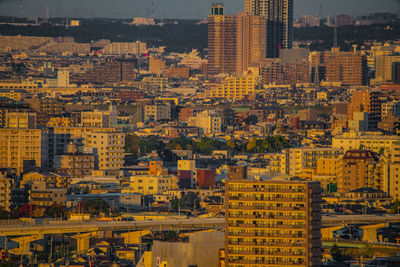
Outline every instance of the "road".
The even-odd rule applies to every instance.
[[[165,220],[127,221],[91,221],[79,222],[57,221],[53,223],[32,225],[31,224],[7,225],[0,225],[0,236],[18,236],[23,235],[46,234],[77,233],[105,230],[118,231],[131,231],[148,229],[153,231],[178,230],[187,230],[220,229],[224,229],[224,218],[213,218],[209,219],[169,219]]]
[[[153,231],[172,230],[193,230],[220,229],[224,229],[224,218],[192,218],[188,219],[147,220],[143,221],[89,221],[81,222],[57,221],[46,224],[6,224],[0,225],[0,236],[15,236],[40,234],[82,233],[85,232],[111,230],[112,231],[131,231],[148,229]],[[339,215],[337,216],[324,216],[322,222],[323,227],[351,224],[364,224],[393,223],[395,222],[400,223],[400,215],[393,216],[355,215]]]

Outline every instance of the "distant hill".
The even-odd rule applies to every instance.
[[[201,51],[207,47],[207,24],[197,24],[197,20],[166,20],[164,26],[135,26],[129,25],[127,20],[99,19],[81,19],[81,27],[63,27],[64,19],[51,19],[48,23],[43,20],[38,20],[34,22],[22,19],[6,17],[0,17],[0,23],[28,23],[23,25],[0,24],[0,35],[50,36],[48,37],[68,36],[74,37],[77,42],[88,42],[103,39],[109,39],[113,41],[129,42],[138,40],[147,42],[149,46],[166,46],[168,51],[189,51],[192,49],[198,49]],[[374,40],[381,41],[392,40],[400,36],[400,23],[394,23],[388,26],[384,25],[358,26],[359,27],[347,26],[338,29],[338,41],[340,46],[345,49],[351,49],[351,43],[361,43],[367,40]],[[316,28],[306,28],[294,29],[294,36],[295,40],[302,41],[308,40],[312,41],[311,50],[321,50],[328,49],[332,46],[333,40],[333,29],[323,26]]]

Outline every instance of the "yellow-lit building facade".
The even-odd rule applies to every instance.
[[[282,153],[276,153],[271,154],[264,154],[264,159],[270,160],[269,161],[269,169],[270,173],[277,174],[285,174],[286,172],[287,167],[286,166],[286,155]]]
[[[248,74],[241,76],[235,76],[227,77],[221,84],[211,85],[211,89],[207,90],[206,95],[209,97],[233,99],[239,100],[248,97],[253,98],[255,93],[255,88],[256,80],[255,76],[250,71]]]
[[[77,124],[77,120],[72,119],[74,118],[64,117],[51,117],[49,121],[47,123],[47,127],[67,127],[76,126]]]
[[[7,211],[10,211],[10,206],[11,184],[11,180],[4,177],[0,174],[0,209]]]
[[[261,181],[239,180],[230,180],[226,186],[226,198],[225,216],[226,220],[225,235],[225,266],[253,267],[258,266],[321,266],[321,260],[321,188],[319,182],[286,181],[277,180]]]
[[[23,175],[23,179],[21,182],[20,187],[22,188],[26,184],[33,182],[45,182],[47,188],[63,188],[68,189],[70,186],[70,177],[69,177],[65,175],[61,175],[54,173],[43,173],[31,172]]]
[[[124,162],[124,157],[125,135],[119,132],[104,132],[101,131],[97,132],[93,132],[87,135],[84,141],[85,147],[91,148],[91,153],[93,153],[95,158],[95,169],[102,170],[119,170],[122,166]]]
[[[378,55],[380,56],[376,56],[375,61],[376,65],[375,66],[375,73],[376,78],[371,81],[371,83],[376,84],[387,83],[392,82],[393,72],[393,63],[396,62],[400,62],[400,56],[396,55]]]
[[[20,92],[16,92],[18,91],[12,90],[0,89],[0,97],[4,97],[17,101],[21,101],[22,97],[23,94]]]
[[[36,113],[16,112],[7,112],[6,117],[6,128],[27,128],[25,129],[32,128],[36,128]]]
[[[43,207],[47,207],[53,205],[58,205],[65,206],[67,199],[67,189],[59,188],[54,188],[48,187],[44,181],[30,181],[30,192],[29,201],[31,204]]]
[[[319,159],[335,159],[340,158],[343,154],[343,150],[339,148],[321,148],[307,147],[305,148],[292,148],[284,150],[285,158],[282,159],[286,161],[287,171],[286,169],[286,174],[294,176],[295,175],[300,176],[306,179],[311,179],[313,175],[317,174],[317,163]]]
[[[400,163],[400,137],[394,135],[390,136],[379,134],[370,135],[359,133],[349,132],[342,135],[334,136],[332,139],[332,148],[341,148],[345,151],[350,150],[356,150],[358,149],[369,150],[379,154],[383,154],[387,155],[392,163]]]
[[[36,129],[14,129],[4,128],[0,130],[0,168],[8,168],[16,170],[17,175],[21,175],[25,163],[33,161],[37,167],[44,167],[47,162],[47,141],[48,135],[44,130]]]
[[[144,195],[150,195],[159,194],[165,191],[173,189],[178,189],[178,180],[176,176],[172,175],[140,175],[136,176],[131,176],[130,180],[129,193],[140,193]]]
[[[354,150],[347,151],[342,160],[340,170],[338,174],[338,179],[337,184],[339,193],[346,193],[353,190],[365,187],[370,187],[374,188],[379,189],[379,176],[377,172],[381,169],[377,166],[379,162],[377,156],[370,151]]]

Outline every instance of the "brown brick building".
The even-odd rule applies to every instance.
[[[137,61],[128,59],[107,59],[107,61],[102,64],[97,66],[93,69],[85,73],[73,75],[70,79],[72,83],[83,84],[91,83],[96,84],[112,83],[119,82],[130,81],[134,81],[136,77],[135,70],[137,66]]]
[[[349,86],[362,85],[367,84],[367,62],[365,56],[358,52],[342,52],[338,50],[333,50],[329,52],[311,52],[310,57],[311,76],[315,81],[315,77],[319,77],[319,81],[334,82],[340,82],[344,85]]]

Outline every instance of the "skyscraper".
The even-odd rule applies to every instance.
[[[247,71],[249,67],[254,67],[259,65],[266,57],[266,18],[263,16],[250,15],[244,12],[239,12],[237,15],[237,63],[237,75],[242,75],[244,71]]]
[[[254,15],[265,16],[267,20],[267,45],[266,54],[267,58],[275,58],[279,56],[279,49],[291,49],[293,41],[293,0],[245,0],[245,9],[246,13]]]
[[[231,179],[226,186],[226,208],[225,216],[226,220],[225,235],[225,266],[286,266],[290,265],[303,266],[321,266],[321,187],[319,182],[270,180],[266,181],[255,181],[243,179]]]
[[[214,4],[212,7],[212,13],[208,18],[208,74],[214,75],[221,73],[234,74],[236,71],[236,54],[237,44],[236,40],[237,34],[237,16],[233,15],[224,15],[224,9],[222,4]]]

